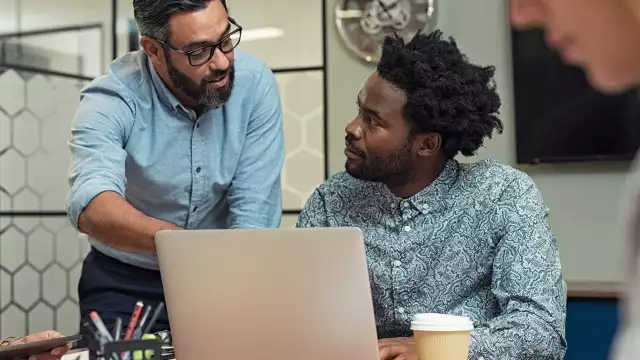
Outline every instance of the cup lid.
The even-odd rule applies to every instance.
[[[470,318],[464,316],[460,316],[432,313],[414,314],[411,324],[411,330],[426,331],[468,331],[474,328],[473,323]]]

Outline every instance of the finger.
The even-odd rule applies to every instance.
[[[53,355],[49,353],[43,353],[41,354],[35,355],[28,358],[28,360],[57,360],[61,358],[61,356]]]
[[[19,341],[22,343],[26,343],[45,340],[55,338],[57,338],[63,336],[59,333],[55,331],[43,331],[45,332],[41,332],[32,334],[26,336]]]
[[[47,339],[58,338],[63,336],[63,335],[56,331],[50,330],[42,333],[44,337],[45,335]]]
[[[388,338],[386,339],[379,339],[378,342],[379,347],[387,345],[389,345],[393,342],[392,339]]]
[[[379,346],[379,359],[382,360],[386,360],[388,359],[390,354],[390,350],[391,346],[389,345],[381,345],[383,346]]]
[[[64,347],[59,347],[52,350],[48,353],[42,353],[31,357],[27,360],[55,360],[59,359],[66,354],[69,350],[70,346],[62,346]]]
[[[70,350],[71,346],[71,344],[67,344],[66,346],[59,347],[52,350],[51,351],[51,355],[58,356],[64,355],[65,354]]]
[[[402,343],[406,343],[408,338],[384,338],[386,339],[382,339],[378,340],[379,345],[388,345]]]
[[[395,345],[384,345],[381,347],[379,347],[379,356],[380,360],[394,359],[397,355],[401,354],[400,347]]]

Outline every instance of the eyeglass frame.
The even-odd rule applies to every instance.
[[[202,66],[207,63],[212,59],[215,54],[216,49],[220,50],[224,54],[230,53],[232,51],[238,46],[241,40],[242,28],[233,18],[229,17],[228,16],[229,24],[227,28],[228,30],[232,24],[237,27],[237,28],[230,32],[218,41],[212,43],[201,45],[193,49],[186,51],[182,49],[176,47],[165,41],[159,39],[152,36],[146,35],[171,49],[169,50],[175,51],[184,55],[187,56],[190,65],[194,67]],[[210,53],[209,57],[200,64],[194,65],[191,58],[191,54],[197,51],[201,50],[207,48],[214,48]],[[225,41],[229,40],[234,34],[238,34],[238,43],[230,50],[225,52],[221,47],[221,44]]]

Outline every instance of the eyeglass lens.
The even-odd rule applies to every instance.
[[[240,35],[240,31],[232,34],[221,42],[217,44],[209,46],[199,49],[194,52],[189,53],[189,60],[192,66],[198,66],[203,64],[209,61],[213,56],[217,47],[224,53],[227,53],[231,51],[239,44],[241,36]]]

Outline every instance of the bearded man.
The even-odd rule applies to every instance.
[[[236,48],[241,38],[242,26],[228,15],[224,0],[134,0],[133,7],[140,32],[142,50],[130,53],[112,62],[107,75],[98,78],[84,89],[71,131],[70,145],[71,153],[70,184],[67,206],[70,221],[79,231],[88,235],[92,248],[84,262],[79,287],[81,318],[85,321],[91,311],[97,311],[109,329],[119,317],[126,324],[137,301],[154,306],[164,299],[154,240],[155,233],[162,230],[183,229],[274,228],[279,226],[281,217],[281,195],[280,174],[284,160],[281,105],[274,75],[264,63]],[[169,329],[167,314],[164,310],[152,331]],[[93,338],[89,331],[84,338]]]
[[[543,200],[532,179],[522,172],[491,160],[463,164],[455,160],[455,155],[472,156],[491,134],[503,130],[497,114],[501,103],[493,82],[494,68],[471,64],[452,39],[443,39],[440,30],[427,35],[419,34],[406,44],[402,39],[387,37],[377,70],[370,76],[355,99],[357,115],[347,126],[345,139],[346,169],[330,178],[312,194],[298,220],[298,227],[359,227],[364,236],[379,342],[380,360],[417,360],[410,325],[412,316],[419,313],[440,313],[467,316],[473,321],[469,359],[532,359],[561,360],[566,350],[564,325],[565,303],[559,254]]]

